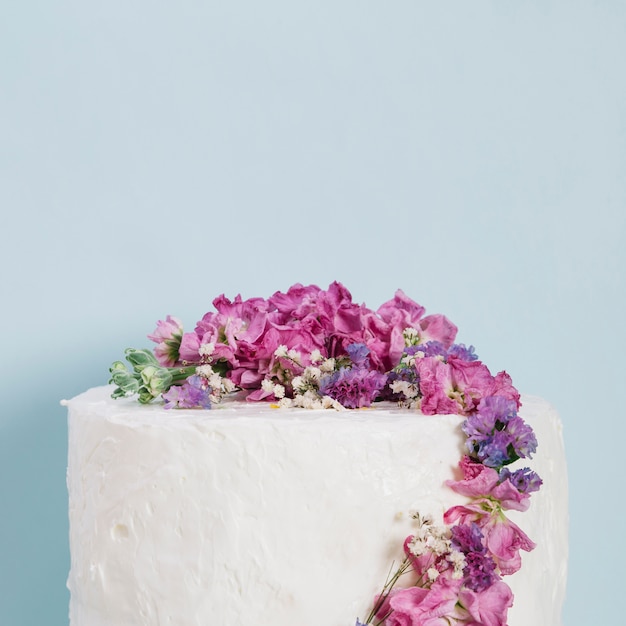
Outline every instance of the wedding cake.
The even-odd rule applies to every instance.
[[[70,626],[318,626],[466,624],[476,626],[560,626],[567,570],[567,478],[560,419],[545,400],[519,395],[504,371],[493,376],[470,348],[454,343],[457,328],[443,316],[424,316],[424,309],[400,292],[376,311],[354,304],[344,286],[334,282],[327,290],[297,285],[268,299],[215,299],[216,312],[209,313],[188,333],[175,317],[160,322],[150,338],[157,343],[155,350],[126,350],[130,369],[120,362],[112,364],[110,385],[93,389],[67,402],[69,412]]]

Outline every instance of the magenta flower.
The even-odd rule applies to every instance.
[[[286,293],[277,292],[269,298],[268,302],[271,308],[275,308],[280,315],[279,319],[281,324],[285,324],[292,320],[301,320],[309,316],[317,316],[317,297],[321,290],[320,288],[314,285],[304,286],[298,283],[290,287]]]
[[[385,626],[448,626],[457,621],[462,621],[467,617],[467,613],[458,602],[461,583],[447,578],[438,578],[429,589],[420,587],[412,587],[398,590],[390,596],[389,607],[392,611],[385,621]]]
[[[500,474],[494,469],[473,460],[465,455],[458,464],[463,474],[463,479],[458,481],[448,480],[445,484],[457,493],[473,499],[488,499],[492,501],[496,501],[503,510],[512,510],[524,511],[528,509],[530,497],[529,493],[522,493],[514,486],[508,478],[502,480]]]
[[[455,414],[462,411],[458,392],[455,388],[451,368],[449,364],[434,357],[416,358],[415,367],[419,380],[419,389],[422,396],[421,410],[425,415],[446,414]]]
[[[506,626],[508,609],[513,605],[513,595],[510,588],[504,582],[498,581],[489,587],[479,592],[464,587],[460,592],[459,597],[460,602],[469,614],[469,619],[464,622],[468,626]]]
[[[183,332],[182,322],[178,318],[168,315],[165,321],[159,320],[155,331],[147,337],[158,344],[154,351],[155,356],[160,364],[166,367],[171,367],[175,366],[179,359],[179,348]]]
[[[420,339],[423,342],[434,340],[443,343],[445,347],[450,347],[453,343],[457,333],[457,327],[443,315],[437,314],[430,315],[422,319],[419,325]]]

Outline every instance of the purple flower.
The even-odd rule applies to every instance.
[[[414,355],[420,353],[425,357],[435,357],[440,356],[446,358],[447,356],[447,350],[443,343],[435,340],[432,340],[427,342],[407,347],[405,351],[406,355]]]
[[[497,421],[505,423],[517,415],[517,405],[515,401],[507,399],[505,396],[495,395],[494,396],[486,397],[481,400],[478,406],[478,412],[483,419],[487,419],[492,422]]]
[[[478,360],[478,356],[476,354],[474,350],[474,346],[467,347],[463,344],[454,344],[448,349],[447,353],[448,357],[458,358],[458,359],[469,362]]]
[[[529,457],[536,451],[537,445],[537,441],[534,433],[531,427],[520,417],[514,417],[507,425],[507,431],[511,438],[511,444],[516,456],[524,458]]]
[[[496,430],[493,434],[482,441],[474,449],[477,457],[483,464],[489,467],[498,468],[512,461],[509,447],[512,442],[512,438],[508,432]]]
[[[519,469],[512,473],[508,468],[503,468],[500,472],[500,482],[503,482],[508,479],[513,486],[521,493],[531,493],[539,490],[543,482],[539,475],[528,468]]]
[[[205,380],[199,376],[193,375],[186,379],[182,385],[174,385],[166,392],[161,395],[165,401],[164,409],[179,408],[191,408],[200,407],[206,409],[211,409],[211,404],[210,395],[212,390],[207,384]]]
[[[354,366],[359,367],[369,367],[369,359],[368,357],[370,352],[366,345],[362,343],[354,343],[347,346],[346,350]]]
[[[466,446],[471,456],[476,458],[489,467],[498,468],[513,462],[521,457],[528,457],[536,450],[537,442],[532,429],[517,414],[517,404],[515,400],[499,395],[483,397],[478,405],[478,412],[467,419],[462,428],[468,438]]]
[[[341,368],[337,371],[321,378],[319,388],[320,394],[327,395],[341,403],[345,408],[359,408],[371,405],[386,383],[386,376],[375,370],[368,370],[364,368],[355,367],[351,368]]]
[[[452,527],[452,545],[464,554],[466,564],[463,571],[465,585],[474,591],[479,592],[484,590],[491,586],[498,578],[495,571],[496,567],[495,561],[488,553],[483,541],[483,535],[478,524],[473,522],[469,524],[462,524]]]

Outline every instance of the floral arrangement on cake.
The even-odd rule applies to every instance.
[[[353,302],[350,292],[337,281],[324,290],[316,286],[295,285],[268,298],[228,299],[223,295],[212,301],[216,311],[206,313],[192,332],[185,332],[178,318],[167,316],[148,337],[157,344],[154,350],[127,349],[126,358],[131,367],[118,360],[110,368],[113,398],[136,395],[143,404],[162,397],[166,408],[209,408],[234,392],[250,401],[267,401],[278,407],[358,409],[379,401],[393,401],[426,415],[455,414],[467,417],[462,426],[466,439],[465,453],[459,462],[461,480],[448,480],[446,484],[466,501],[445,511],[441,525],[436,525],[431,517],[412,513],[416,531],[404,541],[402,560],[388,578],[364,621],[357,619],[355,626],[506,626],[508,609],[513,603],[512,591],[502,579],[521,567],[520,550],[531,551],[535,544],[504,513],[508,510],[526,511],[531,494],[539,489],[542,481],[529,467],[510,471],[509,464],[533,454],[538,444],[532,430],[518,414],[521,398],[505,371],[493,376],[471,348],[454,342],[458,328],[443,315],[425,315],[425,309],[400,291],[375,311]]]

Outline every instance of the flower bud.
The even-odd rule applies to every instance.
[[[152,366],[158,366],[159,364],[157,360],[150,350],[146,349],[140,349],[128,348],[125,352],[127,359],[138,373],[142,372],[145,367]]]

